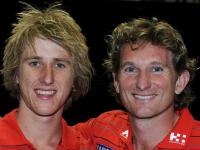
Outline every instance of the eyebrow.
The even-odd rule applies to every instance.
[[[33,59],[38,60],[43,59],[41,57],[37,56],[28,56],[30,57],[26,57],[22,60],[25,61]]]
[[[156,65],[165,67],[169,67],[169,64],[161,63],[163,62],[154,61],[150,63],[152,65]]]
[[[160,67],[160,65],[165,67],[169,66],[168,65],[158,61],[154,61],[150,62],[150,65],[159,65]],[[127,65],[131,65],[135,66],[135,63],[130,61],[127,61],[120,65],[121,69],[122,68]]]
[[[154,61],[149,64],[156,65],[165,65],[163,63],[156,61]]]
[[[60,61],[65,62],[71,64],[72,62],[70,59],[66,58],[53,58],[53,60],[59,62]],[[31,60],[31,59],[36,60],[42,60],[42,57],[36,56],[31,56],[26,58],[25,57],[24,61]]]
[[[54,58],[55,61],[59,62],[60,61],[65,62],[69,64],[72,64],[72,60],[71,59],[63,58]]]
[[[127,65],[134,65],[134,63],[129,61],[127,61],[125,62],[121,64],[120,63],[120,68],[122,68]]]

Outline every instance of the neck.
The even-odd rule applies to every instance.
[[[27,140],[37,149],[56,149],[60,142],[62,137],[62,129],[61,120],[62,114],[63,113],[59,112],[51,116],[40,116],[37,114],[36,114],[29,109],[28,108],[26,109],[18,109],[17,115],[16,117],[20,128]]]
[[[178,120],[178,116],[175,114],[174,110],[170,110],[172,111],[161,113],[160,115],[152,117],[153,118],[137,118],[129,114],[129,119],[131,123],[133,134],[133,141],[135,148],[133,149],[138,150],[151,150],[159,143],[163,140],[174,126],[177,120]]]

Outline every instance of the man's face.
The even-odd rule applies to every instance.
[[[67,98],[69,98],[73,84],[74,74],[72,58],[68,52],[63,48],[57,44],[49,40],[45,39],[35,38],[34,47],[35,45],[35,50],[27,46],[23,52],[21,58],[18,72],[16,80],[19,85],[20,91],[20,104],[19,108],[24,110],[28,110],[33,112],[38,115],[45,116],[49,116],[58,112],[62,112],[65,103]]]
[[[171,112],[175,110],[173,109],[174,103],[174,97],[175,93],[178,94],[184,89],[188,81],[189,74],[186,70],[181,76],[178,77],[173,66],[171,52],[159,46],[155,46],[149,43],[138,47],[138,45],[130,45],[128,44],[123,47],[120,57],[121,61],[119,71],[117,75],[113,74],[114,78],[114,83],[117,93],[119,93],[121,101],[129,113],[133,116],[137,118],[150,118],[158,115],[164,112]],[[135,51],[130,48],[137,48]]]

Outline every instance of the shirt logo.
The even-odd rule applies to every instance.
[[[97,144],[97,150],[112,150],[112,149],[106,146],[101,144]]]
[[[180,144],[181,145],[185,145],[186,141],[186,137],[188,137],[184,134],[176,133],[172,132],[170,135],[170,143]]]
[[[125,132],[124,130],[121,134],[121,136],[122,136],[127,139],[128,137],[129,131],[127,129]]]

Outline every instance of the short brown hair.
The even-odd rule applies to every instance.
[[[153,20],[142,18],[137,18],[139,19],[134,19],[128,22],[122,23],[117,26],[109,37],[107,41],[110,46],[108,54],[109,57],[104,63],[109,72],[113,72],[117,74],[120,68],[120,55],[121,49],[123,45],[129,43],[133,44],[138,43],[151,43],[154,45],[158,45],[163,47],[172,52],[173,59],[173,63],[175,70],[178,75],[182,73],[183,71],[188,70],[190,73],[190,81],[189,83],[181,94],[175,96],[175,106],[174,104],[175,109],[180,109],[189,105],[194,98],[194,96],[190,88],[190,84],[193,79],[195,75],[195,71],[197,70],[197,60],[188,58],[188,53],[182,37],[180,33],[173,27],[165,21],[160,21],[156,18],[151,19]]]

